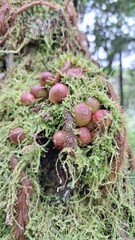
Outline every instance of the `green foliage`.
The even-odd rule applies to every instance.
[[[128,52],[133,51],[135,39],[134,36],[135,32],[134,31],[134,24],[133,22],[135,10],[134,4],[132,1],[124,0],[119,0],[115,1],[105,0],[106,1],[99,0],[95,1],[91,0],[93,1],[88,1],[88,6],[86,9],[86,13],[89,9],[90,12],[95,13],[94,22],[94,26],[87,26],[86,31],[87,34],[95,35],[95,39],[94,44],[95,44],[93,52],[97,54],[98,55],[100,49],[104,52],[104,56],[100,59],[102,64],[102,59],[105,64],[107,68],[107,73],[108,71],[109,75],[112,69],[112,64],[117,58],[117,54],[120,52]]]

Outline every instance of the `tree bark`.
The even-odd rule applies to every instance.
[[[121,106],[124,106],[124,99],[123,84],[123,75],[122,60],[122,52],[120,49],[119,56],[119,86],[120,96],[120,100]]]

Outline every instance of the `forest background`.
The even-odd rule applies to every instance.
[[[93,56],[100,64],[109,77],[109,79],[113,85],[116,92],[124,109],[126,114],[126,118],[128,129],[129,140],[135,154],[135,1],[133,0],[79,0],[73,0],[79,15],[79,20],[78,25],[81,31],[85,33],[88,39],[89,43],[89,49]]]

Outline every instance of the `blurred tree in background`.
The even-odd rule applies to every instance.
[[[125,109],[128,115],[129,135],[132,145],[135,152],[135,143],[134,139],[135,133],[135,103],[134,105],[135,99],[135,56],[134,58],[135,52],[135,1],[133,0],[92,0],[85,0],[81,1],[77,0],[74,0],[75,5],[80,13],[80,20],[79,24],[82,31],[87,35],[90,42],[90,50],[97,59],[101,66],[103,66],[107,74],[110,75],[110,79],[114,84],[114,86],[119,95],[121,104]]]
[[[126,0],[88,0],[86,9],[84,13],[94,13],[94,23],[92,27],[90,23],[86,26],[86,34],[95,36],[94,44],[93,53],[97,55],[101,64],[104,64],[107,74],[111,74],[113,71],[113,63],[117,61],[119,66],[117,70],[119,77],[119,88],[121,105],[124,106],[124,99],[123,78],[124,80],[123,71],[123,55],[129,55],[135,51],[135,2],[130,1]],[[102,52],[102,58],[100,58],[99,53]]]

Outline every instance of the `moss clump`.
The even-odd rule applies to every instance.
[[[28,202],[29,208],[29,221],[25,229],[25,235],[26,239],[60,240],[67,239],[79,240],[98,239],[121,239],[121,231],[130,239],[135,238],[135,212],[133,200],[133,189],[128,180],[128,171],[126,165],[124,171],[118,174],[117,180],[111,182],[108,177],[112,170],[112,161],[119,158],[119,147],[117,141],[117,135],[118,131],[122,131],[124,127],[123,118],[117,107],[115,102],[109,97],[106,82],[102,76],[102,69],[98,69],[85,55],[80,52],[75,40],[72,41],[73,36],[69,35],[65,40],[61,42],[58,35],[53,36],[53,30],[51,34],[46,35],[44,39],[40,36],[34,43],[33,47],[25,46],[20,53],[20,55],[16,55],[14,65],[12,71],[8,72],[5,84],[2,87],[0,97],[0,116],[1,120],[0,125],[0,200],[0,239],[5,240],[14,239],[14,226],[16,223],[16,201],[18,197],[18,189],[21,189],[20,174],[23,170],[32,182],[33,188],[33,192]],[[72,155],[71,149],[65,148],[60,152],[55,149],[52,143],[52,136],[57,130],[65,127],[63,116],[66,110],[74,117],[74,109],[75,105],[86,100],[90,96],[94,96],[111,112],[112,120],[110,127],[105,127],[101,134],[90,145],[83,147],[77,146]],[[67,60],[70,61],[71,65],[84,71],[84,76],[80,78],[70,77],[63,73],[61,81],[69,86],[69,94],[61,104],[52,105],[46,101],[37,100],[33,106],[24,106],[20,101],[20,96],[22,91],[28,91],[32,85],[36,84],[39,80],[39,75],[41,71],[50,71],[55,74],[59,72]],[[15,127],[20,127],[24,128],[26,135],[25,141],[17,145],[10,142],[8,138],[9,130]],[[11,165],[11,159],[14,155],[18,160],[18,164],[16,169],[12,172]],[[110,190],[107,195],[103,196],[102,189],[108,184],[112,184]],[[73,52],[65,47],[68,41],[72,42]],[[32,108],[40,105],[39,112],[34,112]],[[63,25],[59,28],[59,32],[63,33]],[[76,129],[73,124],[73,131],[76,135]],[[13,39],[11,35],[10,44],[12,44]],[[16,37],[16,30],[13,35]],[[10,49],[5,45],[7,47],[6,52]]]
[[[58,60],[50,60],[50,64],[49,71],[55,72],[59,70],[68,58],[74,66],[87,68],[87,71],[83,78],[72,78],[64,75],[61,81],[69,86],[70,93],[66,99],[60,104],[53,105],[46,102],[48,101],[42,101],[42,107],[38,113],[32,112],[32,107],[24,106],[20,101],[20,97],[22,90],[28,90],[34,84],[38,82],[39,72],[44,69],[48,70],[47,66],[38,63],[38,57],[36,60],[39,65],[33,64],[33,70],[26,71],[26,66],[22,64],[26,57],[21,59],[20,63],[14,67],[1,91],[0,101],[1,123],[0,133],[1,139],[0,143],[1,151],[1,179],[0,183],[1,187],[1,239],[11,239],[12,227],[6,225],[5,220],[8,215],[14,222],[15,201],[17,197],[17,190],[20,181],[19,174],[21,170],[25,170],[26,173],[32,181],[34,190],[30,202],[29,211],[30,221],[26,228],[25,233],[28,239],[35,239],[39,238],[46,239],[119,239],[120,230],[124,225],[124,230],[131,236],[135,235],[134,222],[134,211],[132,199],[132,187],[128,184],[123,189],[123,180],[126,176],[127,172],[119,174],[118,178],[113,187],[106,197],[103,197],[101,192],[100,187],[108,183],[108,176],[111,170],[111,158],[119,156],[119,150],[117,145],[116,136],[117,131],[122,129],[122,116],[118,111],[114,102],[108,97],[106,85],[97,68],[81,54],[75,56],[69,52],[60,55]],[[77,147],[74,158],[68,154],[66,149],[59,153],[55,161],[54,168],[57,172],[56,176],[59,177],[59,169],[57,163],[60,162],[63,168],[69,172],[70,178],[68,185],[72,190],[72,195],[69,201],[63,202],[57,193],[57,188],[62,187],[60,179],[59,184],[55,185],[53,181],[53,175],[51,175],[52,179],[48,180],[50,176],[44,173],[41,180],[41,156],[49,151],[49,143],[53,134],[64,125],[63,120],[64,109],[68,109],[73,114],[74,106],[80,102],[83,102],[89,95],[97,97],[104,106],[111,111],[113,120],[110,128],[106,128],[100,137],[87,147]],[[16,145],[9,142],[8,135],[10,129],[17,126],[25,128],[26,138],[23,143]],[[45,133],[44,136],[49,140],[40,146],[34,139],[43,129]],[[18,169],[12,173],[10,163],[11,156],[16,156],[19,160]],[[42,59],[42,54],[36,54]],[[35,104],[39,105],[39,99]],[[49,118],[45,117],[49,112]],[[49,191],[45,190],[49,185]],[[54,198],[54,204],[50,204]]]

